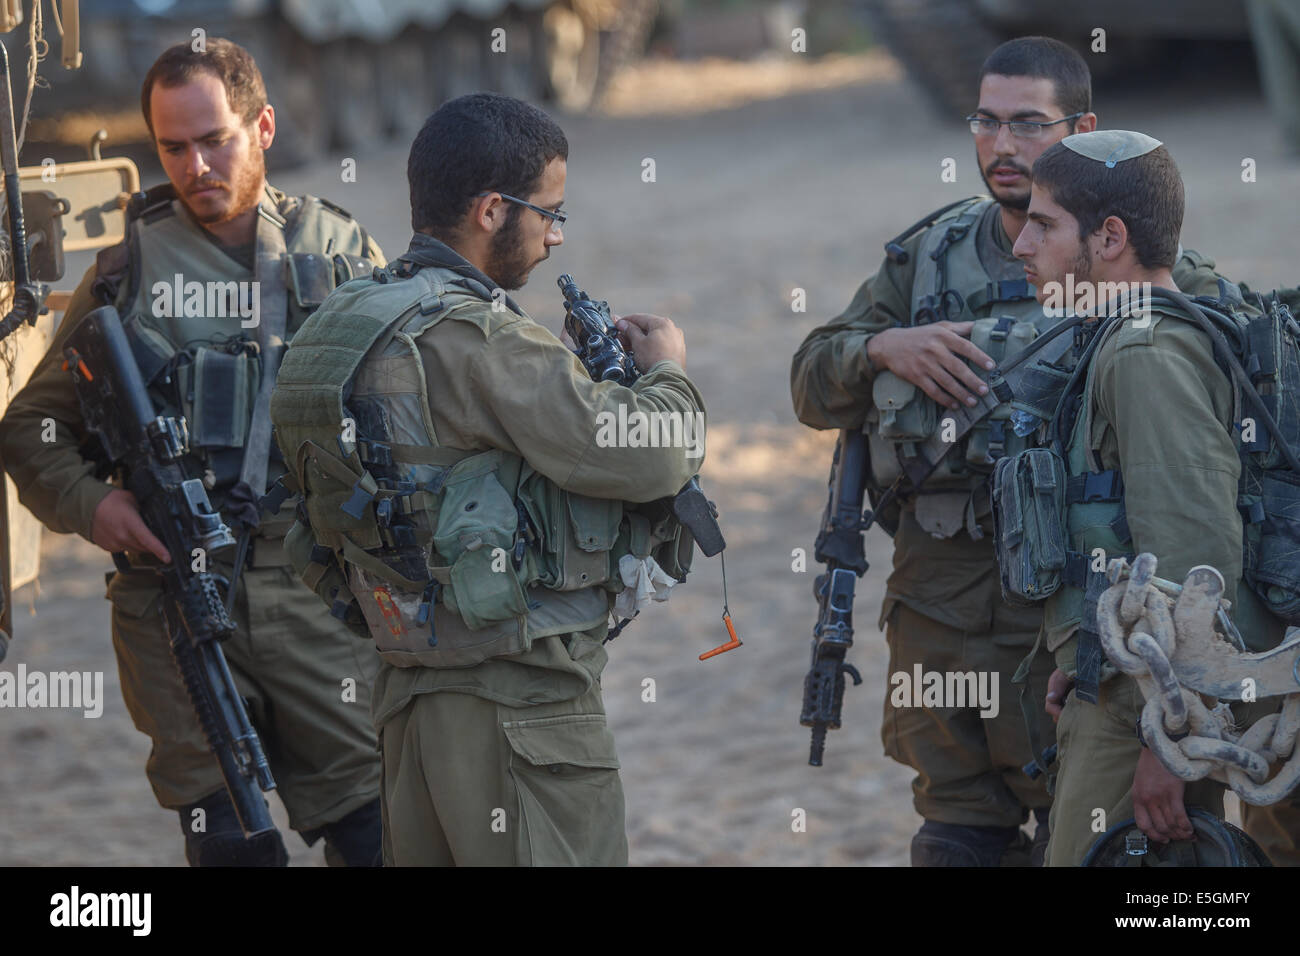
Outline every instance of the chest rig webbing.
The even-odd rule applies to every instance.
[[[491,291],[470,276],[402,258],[389,268],[339,290],[301,329],[282,367],[271,409],[276,433],[303,497],[297,523],[285,542],[294,566],[340,618],[365,625],[382,658],[395,666],[459,667],[526,650],[535,638],[594,627],[607,617],[611,557],[622,514],[622,502],[590,499],[560,491],[518,456],[500,449],[461,450],[440,444],[429,405],[430,389],[415,341],[445,321],[466,321],[486,332],[492,322]],[[571,550],[582,553],[583,571],[554,556]],[[578,536],[583,547],[567,547]]]
[[[917,249],[909,325],[915,326],[940,321],[974,321],[971,340],[998,363],[1026,348],[1050,323],[1042,314],[1018,261],[1010,258],[991,241],[992,230],[1001,226],[985,218],[999,215],[996,201],[977,197],[943,210],[934,218]],[[912,501],[919,524],[936,537],[950,537],[964,528],[974,539],[984,535],[975,519],[988,475],[1001,457],[1019,450],[1025,443],[1010,427],[1011,406],[1001,404],[951,444]],[[924,445],[943,433],[948,413],[914,385],[886,370],[876,374],[866,428],[869,439],[873,496],[879,495],[902,475],[924,472]],[[887,247],[895,258],[901,249],[897,239]],[[987,379],[986,369],[974,370]]]
[[[272,378],[285,340],[339,282],[373,268],[365,253],[364,231],[343,211],[311,196],[294,201],[268,188],[259,206],[252,268],[229,256],[191,216],[168,185],[133,199],[125,242],[100,254],[97,291],[117,307],[137,362],[160,414],[185,417],[192,470],[204,476],[217,508],[227,507],[226,492],[237,482],[254,482],[253,499],[263,491],[267,479],[284,471],[269,434],[259,434],[259,420],[264,422],[269,394],[263,383],[264,371]],[[279,537],[288,524],[268,519],[259,530],[262,536]]]
[[[1134,556],[1124,503],[1124,478],[1118,469],[1102,469],[1094,447],[1095,357],[1108,339],[1125,328],[1122,314],[1076,328],[1077,365],[1060,386],[1048,430],[1050,448],[1034,449],[999,467],[994,483],[1004,593],[1010,601],[1018,596],[1007,591],[1009,567],[1026,566],[1049,584],[1041,593],[1054,595],[1046,608],[1045,633],[1058,638],[1076,623],[1077,692],[1081,699],[1096,703],[1099,684],[1110,674],[1098,638],[1097,600],[1109,584],[1104,571],[1110,558]],[[1233,384],[1233,420],[1242,468],[1236,503],[1243,519],[1243,571],[1234,614],[1241,631],[1228,636],[1241,647],[1245,633],[1252,649],[1261,650],[1274,644],[1281,624],[1295,623],[1300,612],[1300,559],[1296,559],[1298,532],[1289,515],[1300,512],[1299,463],[1293,449],[1300,445],[1300,407],[1292,396],[1300,382],[1300,328],[1282,304],[1258,299],[1258,314],[1244,310],[1240,294],[1232,284],[1221,281],[1219,298],[1190,299],[1160,289],[1147,304],[1152,325],[1164,320],[1193,323],[1211,338],[1217,363]],[[1060,540],[1032,530],[1051,527],[1051,512],[1060,513]],[[1050,457],[1063,467],[1061,477],[1053,478],[1045,460]],[[1050,389],[1043,389],[1037,404],[1046,404]]]

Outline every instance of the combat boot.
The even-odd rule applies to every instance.
[[[1021,832],[1018,827],[998,827],[959,825],[926,820],[911,842],[911,866],[916,867],[995,867],[1001,864],[1004,853]]]

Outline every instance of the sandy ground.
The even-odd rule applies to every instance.
[[[821,512],[833,435],[814,433],[795,422],[788,394],[789,357],[810,328],[839,311],[880,260],[882,243],[924,213],[980,189],[970,138],[958,121],[941,125],[897,70],[873,70],[810,92],[789,93],[772,83],[760,99],[718,111],[663,109],[673,84],[655,86],[640,113],[622,101],[619,116],[565,119],[571,143],[566,244],[536,271],[519,299],[536,319],[558,332],[562,314],[553,280],[564,270],[619,310],[670,314],[686,331],[690,371],[707,398],[710,428],[703,484],[719,504],[726,534],[731,608],[745,647],[703,664],[696,655],[723,640],[719,562],[704,560],[668,606],[651,610],[614,644],[603,688],[623,767],[633,864],[905,865],[910,835],[920,823],[911,806],[910,771],[882,756],[879,731],[886,651],[875,624],[889,561],[889,541],[877,531],[868,537],[872,571],[859,587],[855,662],[866,682],[846,695],[842,730],[830,735],[824,768],[807,766],[808,733],[797,723],[814,609],[812,576],[791,571],[793,549],[810,549]],[[0,864],[183,864],[175,815],[157,808],[142,771],[149,743],[133,729],[119,697],[101,578],[110,561],[81,539],[46,535],[39,597],[30,587],[18,596],[16,638],[3,668],[102,670],[107,703],[99,720],[66,710],[11,710],[0,715]],[[1251,90],[1220,91],[1207,76],[1177,91],[1132,89],[1098,96],[1103,125],[1144,129],[1167,141],[1188,183],[1187,244],[1217,258],[1224,272],[1265,287],[1296,282],[1290,217],[1300,186],[1300,167],[1285,159],[1264,107]],[[340,183],[340,156],[277,179],[280,188],[328,196],[357,215],[392,256],[408,239],[403,146],[358,156],[356,183]],[[294,865],[319,865],[322,855],[289,838]],[[944,157],[957,158],[957,184],[939,181]],[[1257,161],[1258,182],[1241,182],[1244,157]],[[807,290],[807,313],[790,310],[795,288]],[[807,811],[807,832],[791,832],[794,809]],[[646,678],[655,680],[655,702],[641,699]],[[642,179],[645,159],[654,159],[655,182]]]

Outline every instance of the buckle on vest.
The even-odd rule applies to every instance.
[[[999,420],[990,422],[989,427],[988,456],[990,460],[996,461],[1005,455],[1005,422]]]
[[[512,551],[512,562],[516,571],[521,569],[526,548],[534,544],[538,538],[528,514],[524,506],[520,500],[516,499],[515,504],[518,520]]]
[[[1249,524],[1262,524],[1266,519],[1266,514],[1261,500],[1256,500],[1247,505],[1239,503],[1238,508],[1242,515],[1243,521]]]
[[[293,493],[284,485],[284,476],[276,480],[269,491],[258,500],[258,510],[277,515],[283,503]]]
[[[386,443],[361,439],[356,442],[356,449],[363,463],[367,465],[373,464],[383,467],[391,466],[393,462],[390,446]]]
[[[387,528],[391,521],[393,510],[393,498],[384,498],[379,501],[376,506],[376,519],[380,527]]]
[[[361,488],[363,478],[358,478],[357,482],[353,485],[350,498],[339,506],[341,510],[350,517],[360,521],[364,516],[366,505],[372,501],[375,496]]]
[[[1067,551],[1065,562],[1062,571],[1062,582],[1071,587],[1078,588],[1086,588],[1089,564],[1089,556],[1078,551]]]
[[[431,647],[437,647],[437,639],[432,610],[441,589],[441,584],[436,580],[431,580],[422,593],[422,600],[417,613],[416,620],[419,625],[429,624],[430,636],[427,643]]]
[[[1072,476],[1067,481],[1067,491],[1066,500],[1068,504],[1118,501],[1123,500],[1123,484],[1121,472],[1113,470]]]

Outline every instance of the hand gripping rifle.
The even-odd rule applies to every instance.
[[[593,300],[579,288],[571,274],[562,274],[557,281],[566,305],[565,330],[574,344],[576,354],[594,381],[611,381],[630,388],[641,376],[632,356],[623,346],[613,323],[608,302]],[[726,546],[717,518],[717,508],[705,497],[696,475],[671,500],[671,508],[676,518],[691,534],[704,556],[711,557],[720,554]],[[725,598],[725,567],[724,563],[724,619],[730,638],[729,642],[701,656],[701,660],[741,645],[731,621]]]
[[[1044,374],[1044,368],[1060,360],[1072,344],[1065,334],[1083,323],[1086,317],[1074,316],[1059,323],[989,375],[990,391],[978,398],[975,406],[942,411],[953,426],[949,435],[934,437],[916,447],[913,455],[899,457],[902,475],[873,501],[874,508],[863,512],[869,463],[866,434],[859,430],[842,430],[833,458],[829,499],[815,547],[815,559],[826,565],[827,571],[815,579],[815,594],[820,606],[812,644],[812,665],[805,679],[801,725],[812,728],[809,765],[821,767],[827,729],[841,728],[841,708],[847,673],[857,686],[862,682],[859,672],[844,660],[852,641],[852,610],[856,580],[868,571],[862,536],[903,495],[920,489],[955,443],[1001,404]]]
[[[157,416],[115,307],[103,306],[87,314],[70,333],[64,346],[65,368],[72,372],[81,409],[88,429],[97,435],[111,461],[126,473],[126,486],[138,501],[145,524],[165,545],[172,562],[158,569],[163,579],[164,611],[172,654],[191,702],[220,769],[246,837],[274,829],[262,791],[274,790],[275,784],[260,741],[251,724],[219,643],[232,635],[235,629],[221,597],[218,575],[206,569],[209,558],[236,545],[220,514],[213,510],[201,480],[187,476],[181,462],[189,441],[185,419]],[[133,568],[122,551],[112,553],[119,572],[154,574],[152,570]]]
[[[612,321],[608,302],[595,302],[579,289],[571,275],[565,274],[556,280],[566,303],[565,330],[575,344],[579,359],[595,381],[611,381],[629,387],[639,379],[640,374],[630,353],[622,345]],[[672,508],[676,518],[691,532],[705,557],[712,557],[725,549],[725,542],[716,518],[716,509],[705,497],[696,478],[692,478],[672,499]]]

